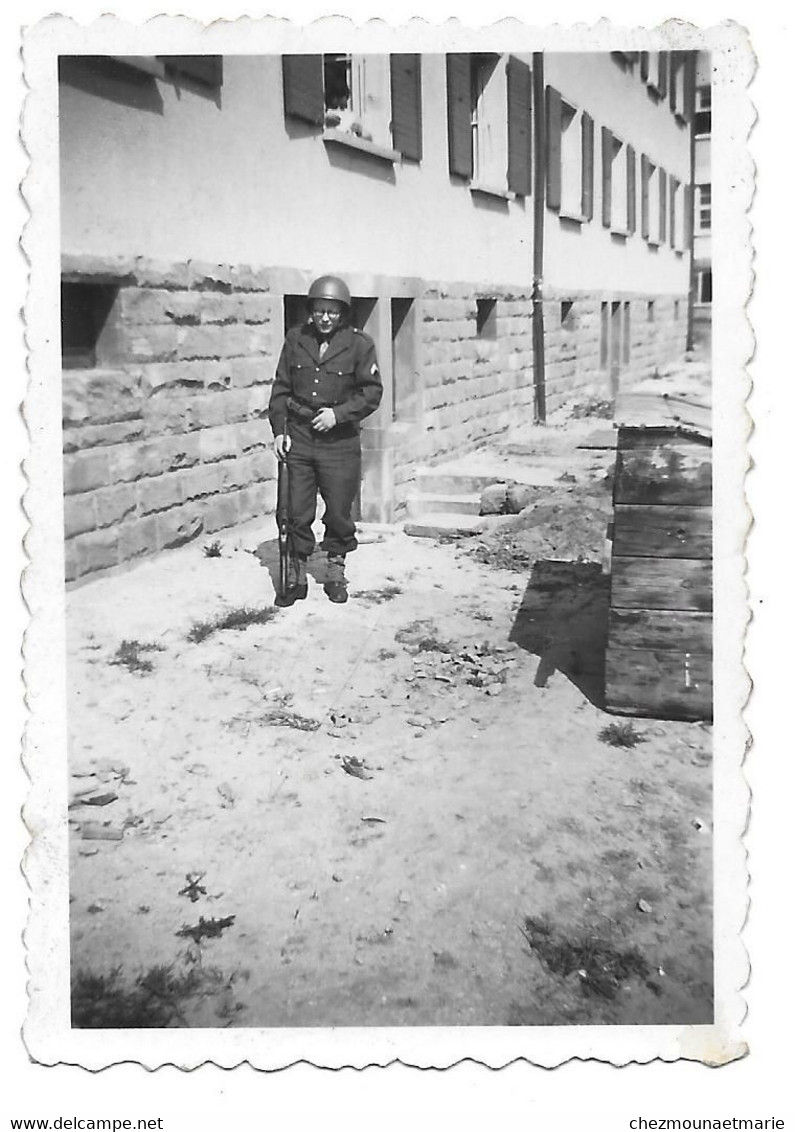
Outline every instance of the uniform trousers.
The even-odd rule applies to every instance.
[[[291,513],[288,524],[294,552],[303,557],[310,557],[316,545],[312,527],[315,518],[318,491],[326,508],[322,520],[326,529],[321,549],[332,555],[344,555],[356,549],[355,524],[351,517],[351,510],[359,490],[361,478],[361,444],[358,430],[354,424],[342,424],[326,433],[314,431],[309,423],[290,419],[291,444],[288,457]]]

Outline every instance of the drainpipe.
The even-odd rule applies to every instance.
[[[533,249],[532,330],[534,386],[534,415],[536,423],[546,423],[543,290],[546,165],[546,120],[543,52],[533,53],[532,71],[533,81],[534,176]]]
[[[686,64],[690,70],[690,81],[688,81],[688,105],[686,109],[689,119],[690,164],[689,223],[689,249],[690,257],[686,349],[689,353],[694,347],[694,311],[696,280],[695,257],[695,125],[695,70],[697,63],[697,57],[695,52],[688,59]]]

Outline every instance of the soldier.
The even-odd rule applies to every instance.
[[[318,490],[325,504],[323,549],[328,556],[324,591],[332,602],[343,603],[348,599],[344,557],[358,546],[350,511],[360,486],[361,468],[360,421],[376,410],[381,400],[382,388],[374,344],[368,335],[349,324],[351,297],[347,285],[335,276],[322,276],[312,283],[308,293],[309,321],[287,332],[270,397],[269,415],[277,458],[284,458],[289,451],[290,481],[290,512],[289,529],[295,558],[293,575],[285,595],[277,597],[277,604],[290,606],[308,595],[306,561],[316,547],[312,529]]]

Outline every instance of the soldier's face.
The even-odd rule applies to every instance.
[[[310,309],[312,321],[318,332],[324,336],[330,335],[338,326],[344,311],[344,304],[338,301],[329,299],[322,299],[313,301]]]

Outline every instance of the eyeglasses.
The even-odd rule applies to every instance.
[[[333,319],[338,319],[342,317],[342,311],[314,307],[311,312],[313,316],[322,317],[327,317]]]

